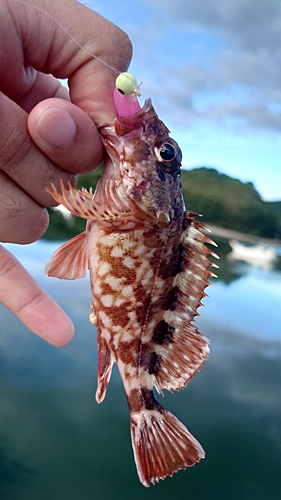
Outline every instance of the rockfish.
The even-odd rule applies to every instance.
[[[49,193],[76,216],[87,219],[86,231],[66,243],[53,254],[46,268],[47,275],[70,280],[84,277],[89,269],[92,295],[92,312],[89,319],[97,326],[98,354],[98,383],[96,398],[99,403],[104,399],[114,363],[116,362],[125,388],[130,414],[132,444],[139,478],[145,486],[149,486],[181,469],[191,466],[205,456],[203,448],[181,422],[158,402],[154,395],[153,388],[162,394],[164,389],[171,391],[182,389],[201,367],[208,356],[208,339],[200,333],[192,323],[211,275],[209,255],[213,253],[205,244],[212,242],[205,234],[203,225],[195,219],[197,214],[185,210],[181,187],[180,169],[182,156],[179,146],[169,135],[169,130],[158,117],[151,103],[148,99],[142,108],[131,116],[117,117],[114,122],[99,128],[107,154],[103,175],[94,194],[83,189],[78,191],[69,185],[67,190],[61,182],[61,195],[53,185]]]

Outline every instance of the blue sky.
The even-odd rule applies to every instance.
[[[130,70],[139,82],[143,82],[141,102],[150,96],[158,114],[170,129],[174,139],[178,141],[183,152],[183,167],[209,166],[243,181],[252,181],[263,198],[267,200],[281,200],[281,0],[133,0],[90,0],[82,2],[125,30],[131,38],[134,48],[134,55]]]

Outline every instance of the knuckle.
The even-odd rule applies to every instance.
[[[28,244],[33,243],[42,237],[47,230],[49,225],[49,217],[48,213],[46,209],[43,208],[38,211],[36,211],[36,215],[32,217],[32,220],[29,220],[27,224],[25,224],[25,229],[19,233],[18,238],[20,238],[20,244]]]
[[[16,266],[17,265],[17,261],[13,254],[12,254],[5,249],[0,245],[0,275],[1,279],[5,278],[3,277],[9,275]]]
[[[42,209],[40,217],[36,217],[36,222],[31,226],[33,227],[28,227],[28,231],[22,236],[22,240],[21,243],[24,244],[28,244],[33,243],[42,237],[47,230],[49,225],[49,218],[48,213],[46,209]]]
[[[29,154],[31,147],[31,143],[30,139],[25,130],[19,122],[13,126],[12,130],[10,129],[5,133],[1,134],[0,148],[1,152],[0,168],[4,171],[9,173],[15,168],[19,166],[25,159]]]
[[[8,243],[28,244],[38,240],[46,231],[48,229],[49,221],[48,211],[45,208],[38,206],[31,210],[26,210],[22,203],[20,196],[16,196],[6,193],[0,193],[0,241]]]
[[[45,293],[42,289],[38,289],[34,291],[32,295],[27,297],[18,307],[15,311],[15,313],[19,316],[21,316],[28,313],[30,310],[35,309],[42,304],[45,300]]]

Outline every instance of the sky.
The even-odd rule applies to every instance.
[[[281,200],[281,0],[133,0],[79,0],[84,4],[104,16],[127,32],[133,44],[134,54],[130,69],[139,83],[143,81],[141,102],[150,97],[159,116],[171,131],[171,135],[179,144],[183,153],[183,168],[210,167],[245,182],[251,181],[264,200]]]

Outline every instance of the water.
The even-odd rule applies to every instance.
[[[184,422],[205,448],[207,457],[193,468],[183,471],[147,490],[139,483],[135,469],[130,441],[128,411],[123,389],[116,369],[105,400],[100,406],[95,401],[97,358],[95,330],[88,321],[90,297],[88,280],[66,282],[44,277],[42,269],[57,244],[40,242],[27,247],[13,247],[14,251],[41,284],[62,306],[72,318],[76,326],[76,337],[67,347],[54,348],[32,334],[4,308],[0,308],[1,333],[0,340],[0,500],[137,500],[141,499],[236,500],[279,500],[281,487],[281,344],[280,321],[281,273],[278,269],[263,269],[227,259],[228,246],[220,244],[221,268],[218,280],[208,289],[210,297],[204,301],[206,307],[200,310],[202,316],[198,321],[198,326],[212,341],[210,358],[202,370],[187,388],[175,394],[165,394],[164,405]]]

